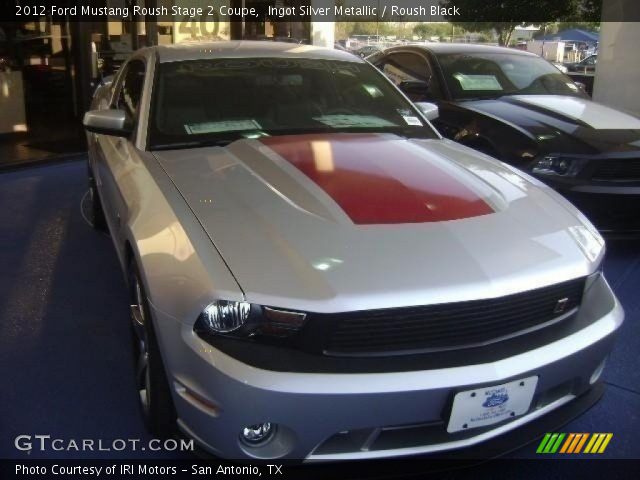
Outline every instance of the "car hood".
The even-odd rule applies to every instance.
[[[235,277],[249,302],[309,311],[332,312],[449,302],[499,296],[586,275],[591,267],[567,229],[581,224],[568,206],[553,199],[541,184],[533,184],[510,167],[448,140],[410,140],[387,134],[337,134],[274,137],[240,140],[227,146],[153,152],[193,211]]]
[[[488,100],[475,100],[459,102],[457,106],[485,115],[489,116],[516,127],[539,145],[545,153],[601,154],[634,151],[640,150],[640,119],[625,113],[584,98],[556,95],[514,95]]]

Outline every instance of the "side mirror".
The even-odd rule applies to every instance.
[[[131,133],[133,129],[124,111],[111,109],[109,110],[92,110],[85,113],[83,121],[83,125],[87,131],[95,133],[123,137],[128,137]]]
[[[417,102],[413,104],[424,114],[426,118],[430,121],[436,120],[439,116],[439,110],[437,105],[429,102]]]

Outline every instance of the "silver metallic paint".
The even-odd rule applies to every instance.
[[[449,222],[393,225],[354,225],[335,202],[306,176],[284,161],[264,152],[265,148],[256,140],[237,141],[225,148],[215,147],[154,153],[196,215],[230,267],[250,302],[307,311],[333,312],[452,302],[501,296],[587,275],[595,268],[576,247],[568,228],[582,223],[540,189],[501,164],[453,142],[438,140],[402,140],[390,138],[402,148],[422,149],[474,188],[497,212],[493,214]]]

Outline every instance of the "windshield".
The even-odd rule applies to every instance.
[[[439,63],[452,96],[456,100],[483,98],[493,98],[505,95],[525,94],[530,95],[566,95],[583,97],[584,95],[573,81],[544,59],[534,56],[505,53],[460,53],[438,55]]]
[[[151,149],[188,147],[209,144],[223,144],[237,139],[286,134],[337,132],[388,132],[408,137],[437,138],[436,134],[420,117],[415,108],[369,64],[328,60],[268,58],[241,58],[186,61],[160,64],[154,91],[154,98],[149,127],[149,141]]]

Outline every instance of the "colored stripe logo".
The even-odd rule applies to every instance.
[[[296,168],[326,193],[356,225],[369,225],[437,222],[470,218],[494,213],[493,209],[475,189],[482,184],[465,170],[456,168],[444,168],[446,162],[437,160],[437,155],[415,145],[411,146],[401,139],[382,135],[344,134],[318,134],[263,137],[260,142]]]
[[[582,453],[587,454],[602,454],[605,450],[613,437],[613,433],[571,433],[567,434],[563,433],[547,433],[542,440],[537,448],[536,453],[541,454],[578,454]]]

